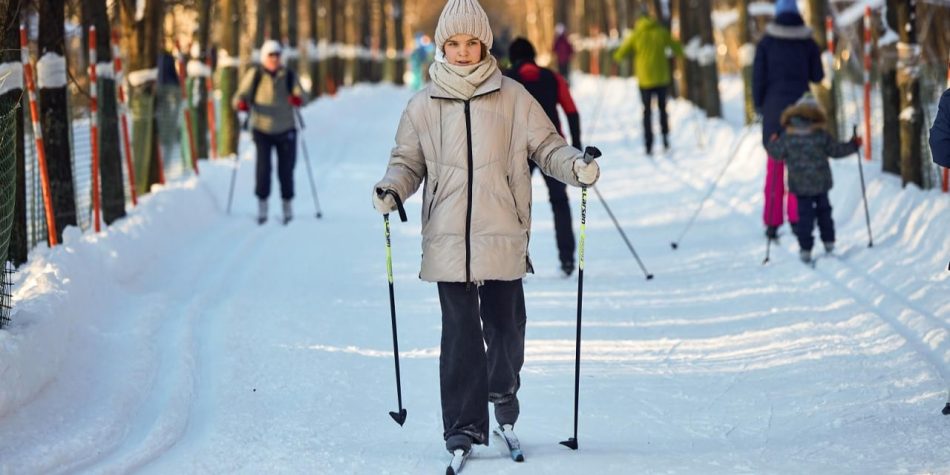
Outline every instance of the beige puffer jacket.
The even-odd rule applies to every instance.
[[[457,100],[433,83],[412,98],[402,116],[386,174],[375,188],[395,191],[404,201],[425,182],[422,213],[423,254],[420,278],[432,282],[477,282],[489,280],[516,280],[533,271],[528,254],[531,219],[531,184],[528,158],[534,160],[544,173],[570,185],[581,186],[573,171],[573,161],[583,153],[569,146],[556,130],[536,100],[518,83],[497,72],[480,86],[470,101]]]

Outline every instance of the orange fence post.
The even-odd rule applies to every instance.
[[[865,145],[865,159],[870,161],[872,152],[871,139],[871,84],[870,75],[872,62],[871,55],[872,38],[871,31],[871,7],[866,5],[864,19],[864,109],[865,131],[864,143]]]
[[[130,186],[130,195],[133,206],[137,206],[137,196],[135,175],[131,150],[125,101],[124,84],[122,70],[122,65],[118,40],[118,32],[114,28],[112,32],[113,72],[113,76],[116,84],[117,98],[117,106],[120,118],[120,122],[121,136]]]
[[[58,245],[57,231],[52,201],[45,150],[38,108],[32,67],[28,47],[27,31],[25,25],[21,24],[20,31],[21,55],[25,80],[28,92],[33,130],[37,153],[46,218],[48,235],[48,241],[51,248]]]
[[[207,97],[207,103],[208,125],[210,141],[210,156],[213,160],[217,158],[216,116],[214,102],[213,73],[210,48],[206,57],[206,64],[209,74],[206,79]]]
[[[187,102],[187,89],[185,84],[186,78],[186,70],[185,53],[181,48],[178,39],[175,43],[179,54],[179,79],[182,98],[184,105],[183,109],[187,131],[192,166],[196,175],[199,174],[197,153],[194,135],[192,118],[190,109]]]
[[[100,232],[100,215],[101,211],[100,192],[99,157],[98,124],[99,120],[98,115],[98,107],[97,98],[98,92],[97,69],[96,30],[95,26],[89,26],[89,46],[90,62],[89,66],[90,96],[91,135],[92,157],[92,193],[94,224],[94,229],[96,233]]]

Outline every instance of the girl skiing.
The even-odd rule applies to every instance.
[[[487,445],[489,425],[488,402],[493,402],[496,421],[509,434],[519,415],[518,391],[524,356],[526,314],[522,278],[533,270],[528,254],[531,214],[530,158],[548,175],[573,186],[592,185],[600,175],[597,162],[584,163],[582,152],[567,145],[536,100],[518,82],[502,76],[495,58],[487,52],[494,42],[487,15],[476,0],[449,0],[443,9],[435,32],[436,60],[430,67],[432,82],[409,101],[399,124],[385,177],[373,187],[373,206],[384,215],[396,209],[393,193],[404,201],[423,185],[421,279],[437,283],[442,315],[440,370],[441,400],[446,447],[451,453],[468,455],[473,443]]]

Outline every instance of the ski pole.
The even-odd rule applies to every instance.
[[[388,279],[392,327],[395,368],[398,410],[389,412],[394,421],[401,426],[404,424],[407,414],[407,410],[403,408],[401,390],[401,380],[399,358],[398,339],[396,315],[393,272],[392,265],[391,237],[389,219],[389,213],[383,214],[386,243],[387,275]],[[382,198],[388,194],[392,196],[396,203],[400,219],[403,223],[407,221],[407,216],[401,200],[397,194],[391,190],[384,190],[377,188],[376,192],[378,197]]]
[[[316,213],[316,218],[322,218],[322,213],[313,176],[308,149],[305,141],[301,137],[300,142],[304,154],[305,164],[307,169],[309,182],[312,195],[314,202]],[[295,116],[302,130],[306,129],[303,120],[298,108],[294,107]]]
[[[858,157],[858,164],[862,195],[865,213],[869,241],[868,246],[869,248],[873,247],[873,242],[868,205],[867,201],[864,176],[863,171],[862,159],[860,146],[857,151]],[[857,125],[853,125],[853,136],[856,136]],[[870,140],[869,136],[866,140]]]
[[[719,182],[722,178],[737,155],[740,147],[750,132],[754,130],[753,127],[757,122],[745,127],[745,129],[736,139],[731,151],[729,158],[717,177],[713,182],[700,204],[677,239],[670,243],[672,249],[677,251],[679,244],[691,228],[702,209],[717,187]]]
[[[648,271],[629,240],[624,231],[605,200],[597,188],[594,185],[593,188],[598,198],[612,220],[615,226],[643,272],[647,280],[653,280],[654,275]]]
[[[236,178],[239,165],[239,158],[240,154],[236,152],[234,159],[234,165],[232,169],[228,198],[227,207],[227,214],[230,215],[233,198],[233,194],[236,182]],[[246,116],[241,126],[243,130],[247,130],[248,120],[251,113],[245,113]]]
[[[767,235],[766,238],[767,242],[766,247],[766,253],[762,265],[767,265],[770,261],[770,252],[772,237]],[[769,201],[769,205],[767,207],[766,216],[769,217],[771,216],[772,210],[776,200],[774,197],[774,188],[772,191],[773,199]],[[780,202],[781,198],[780,196],[779,200]],[[781,203],[779,205],[781,208]]]
[[[582,186],[580,236],[578,250],[579,263],[578,270],[578,288],[577,311],[576,340],[575,367],[574,410],[574,436],[565,441],[559,443],[573,450],[577,450],[579,395],[579,381],[581,350],[581,334],[584,268],[585,264],[584,255],[585,247],[588,186]],[[601,156],[600,150],[595,147],[587,146],[583,159],[587,164]]]

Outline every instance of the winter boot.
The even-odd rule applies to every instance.
[[[776,226],[767,226],[766,232],[765,233],[766,237],[770,240],[777,241],[778,237],[778,227]]]
[[[468,434],[454,434],[446,439],[446,447],[449,453],[454,453],[455,450],[461,450],[466,454],[471,451],[473,440]]]
[[[507,401],[494,403],[494,414],[499,426],[514,425],[518,418],[520,413],[520,405],[516,396],[511,396]]]
[[[834,251],[835,247],[835,242],[833,241],[825,241],[827,242],[823,242],[826,253],[831,253]]]
[[[807,250],[804,249],[800,250],[800,260],[804,263],[809,264],[807,263],[811,263],[812,259],[811,250]]]
[[[561,269],[565,277],[570,277],[573,273],[575,269],[575,265],[574,262],[568,261],[564,261],[561,265]]]
[[[669,140],[668,135],[663,135],[662,139],[663,141],[664,150],[668,152],[670,149]]]
[[[282,201],[283,219],[283,224],[286,225],[291,221],[293,217],[292,210],[291,200],[287,199]]]
[[[268,217],[268,202],[264,199],[260,199],[258,205],[258,211],[259,209],[257,221],[259,225],[263,225],[267,221]]]

